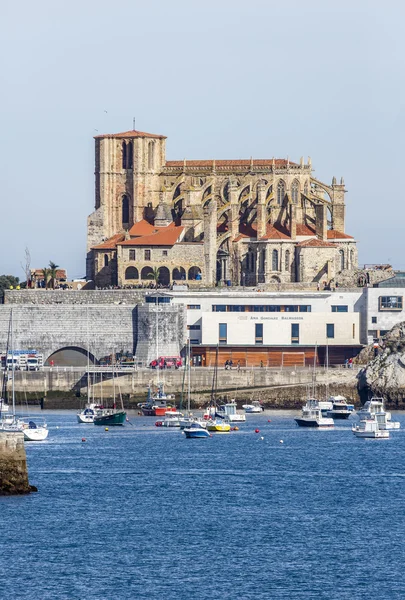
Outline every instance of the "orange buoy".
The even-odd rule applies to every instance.
[[[86,438],[82,438],[82,442],[86,442]]]
[[[260,430],[259,429],[255,429],[255,433],[260,433]]]
[[[239,427],[237,426],[236,426],[232,429],[235,431],[239,431]]]
[[[270,419],[266,422],[270,423],[272,421]]]

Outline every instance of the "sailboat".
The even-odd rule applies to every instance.
[[[216,358],[213,376],[213,380],[211,394],[211,398],[209,406],[206,413],[205,412],[204,419],[208,414],[207,427],[207,431],[210,431],[220,433],[225,433],[230,432],[230,424],[228,418],[216,418],[218,408],[217,403],[217,380],[218,358],[218,354],[219,350],[217,345],[216,352]]]
[[[28,422],[20,418],[16,419],[15,408],[15,361],[12,359],[12,412],[11,416],[5,418],[0,421],[0,431],[7,432],[23,432],[25,441],[43,441],[48,437],[49,431],[45,419],[41,418],[29,418]],[[13,335],[13,310],[11,307],[10,314],[10,338],[11,354],[14,358]]]
[[[113,354],[112,368],[113,392],[113,408],[102,408],[98,409],[95,416],[93,421],[94,425],[111,426],[120,426],[124,425],[127,415],[125,410],[124,410],[121,393],[120,392],[121,409],[117,409],[116,404],[115,379],[114,365],[115,361],[115,351]]]
[[[94,418],[98,410],[102,408],[101,404],[94,403],[94,397],[91,403],[91,397],[90,390],[91,392],[90,377],[90,370],[89,347],[89,338],[88,315],[88,306],[87,308],[87,401],[84,409],[77,413],[77,419],[78,423],[85,424],[94,424]],[[101,372],[101,378],[104,376]],[[93,382],[93,391],[94,389],[94,380]]]
[[[188,416],[180,421],[180,426],[183,430],[186,438],[195,439],[199,439],[211,437],[209,432],[207,430],[207,425],[206,421],[194,417],[191,413],[191,363],[190,340],[188,340],[187,366],[188,382],[187,406]]]
[[[9,406],[7,401],[7,384],[8,378],[7,363],[6,359],[5,362],[2,380],[2,386],[0,398],[0,421],[4,419],[4,415],[9,412]],[[11,317],[10,319],[9,328],[7,340],[6,351],[6,358],[9,353],[9,349],[11,322]]]
[[[334,422],[332,418],[324,417],[322,412],[323,410],[323,406],[326,402],[319,401],[314,398],[315,390],[315,373],[316,365],[317,347],[315,347],[314,360],[312,379],[312,398],[309,392],[306,404],[302,408],[302,416],[294,419],[299,427],[313,427],[325,429],[326,428],[334,428]]]

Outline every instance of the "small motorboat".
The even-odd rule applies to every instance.
[[[348,404],[346,398],[343,396],[337,395],[339,396],[332,396],[328,399],[332,404],[332,408],[329,410],[327,410],[326,416],[335,419],[347,419],[354,411],[354,404]]]
[[[322,416],[322,410],[317,399],[309,398],[307,402],[302,409],[302,416],[295,419],[297,424],[302,427],[329,428],[334,428],[334,422],[332,418]]]
[[[383,398],[374,397],[370,400],[366,401],[364,405],[357,413],[360,419],[360,420],[373,418],[375,414],[380,414],[379,421],[379,425],[380,429],[385,429],[389,430],[400,429],[400,423],[398,422],[392,421],[392,417],[391,412],[385,410],[385,404]],[[384,420],[381,416],[381,413],[385,415]]]
[[[260,401],[256,400],[249,403],[251,404],[246,404],[242,405],[242,407],[245,411],[246,414],[255,413],[260,413],[265,410]]]
[[[180,427],[180,425],[181,421],[184,417],[183,413],[179,412],[174,412],[168,411],[165,413],[165,417],[162,422],[162,426],[165,427]]]
[[[212,419],[207,421],[206,426],[207,431],[209,431],[219,433],[226,433],[230,432],[231,428],[230,423],[223,419]]]
[[[237,413],[237,407],[236,403],[233,399],[232,401],[219,406],[216,410],[215,416],[220,418],[229,420],[231,422],[242,422],[246,421],[246,417],[244,413]]]
[[[201,423],[197,422],[193,422],[187,427],[183,430],[185,434],[186,438],[198,438],[198,439],[211,437],[211,435],[207,429],[203,427]]]
[[[390,435],[389,430],[385,429],[381,429],[378,420],[377,414],[370,418],[362,419],[358,425],[352,425],[352,431],[355,436],[360,438],[387,439]]]

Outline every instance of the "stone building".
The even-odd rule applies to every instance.
[[[156,268],[162,285],[185,280],[192,286],[209,286],[230,282],[234,285],[249,285],[298,282],[329,282],[336,279],[339,273],[352,273],[358,268],[356,241],[345,232],[344,182],[333,177],[331,186],[313,178],[312,161],[295,163],[287,159],[215,160],[166,161],[165,136],[133,131],[103,135],[95,137],[95,210],[88,218],[87,275],[97,286],[135,284],[150,281]]]

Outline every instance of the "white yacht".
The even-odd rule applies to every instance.
[[[166,411],[164,420],[162,422],[162,426],[165,427],[180,427],[181,425],[180,426],[181,421],[184,417],[183,413],[179,412],[175,411],[177,412],[167,412]]]
[[[81,412],[77,413],[77,417],[78,423],[86,423],[84,424],[94,423],[94,418],[97,413],[97,412],[101,407],[98,405],[93,403],[89,403]]]
[[[226,418],[230,423],[237,422],[242,422],[246,421],[246,415],[243,413],[237,413],[237,407],[236,403],[233,399],[232,401],[219,406],[216,411],[216,416],[223,419]]]
[[[373,417],[362,419],[358,425],[352,425],[352,431],[355,436],[361,438],[367,438],[378,439],[389,438],[390,434],[389,430],[386,428],[381,426],[386,419],[385,413],[375,413]]]
[[[392,421],[392,417],[391,412],[385,410],[384,399],[380,397],[374,397],[370,400],[366,401],[364,405],[357,413],[360,419],[360,420],[373,418],[375,414],[380,413],[385,413],[385,419],[381,422],[380,427],[389,430],[400,429],[400,423],[398,422]]]
[[[327,416],[336,419],[347,419],[354,411],[354,404],[348,404],[346,398],[343,396],[338,395],[336,396],[330,396],[329,400],[332,404],[332,408],[327,411]]]
[[[253,413],[260,413],[265,410],[260,401],[256,400],[255,400],[250,403],[251,404],[246,404],[242,405],[242,408],[246,411],[244,412],[248,414]]]
[[[322,416],[322,411],[320,405],[321,404],[317,399],[310,398],[307,402],[302,409],[302,416],[295,419],[297,424],[302,427],[329,428],[334,428],[334,422],[332,418]]]
[[[47,425],[44,419],[40,418],[35,418],[35,421],[31,419],[27,422],[23,421],[18,421],[20,428],[24,435],[24,441],[41,441],[45,440],[48,436],[49,432]]]
[[[0,412],[1,414],[6,413],[9,411],[9,405],[2,399],[4,398],[0,398]]]

